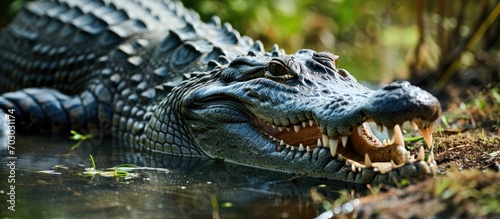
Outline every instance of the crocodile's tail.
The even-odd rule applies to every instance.
[[[46,88],[27,88],[14,92],[6,93],[0,96],[0,107],[6,115],[3,116],[7,119],[7,123],[15,124],[16,131],[24,133],[58,133],[67,134],[69,130],[90,131],[97,130],[101,133],[110,133],[104,131],[111,128],[111,109],[106,96],[94,96],[91,92],[87,91],[79,95],[71,97],[61,93],[57,90]],[[5,124],[1,125],[5,128]]]

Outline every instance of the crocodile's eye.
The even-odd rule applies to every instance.
[[[268,65],[268,70],[266,73],[266,77],[270,78],[275,79],[287,80],[293,78],[294,76],[290,70],[282,61],[278,60],[271,60],[269,64]]]

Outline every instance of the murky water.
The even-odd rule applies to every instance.
[[[313,203],[310,194],[311,189],[317,189],[320,193],[333,200],[339,195],[340,190],[360,190],[361,186],[314,178],[303,178],[294,179],[292,174],[270,171],[211,160],[189,159],[167,156],[153,158],[137,152],[122,150],[120,146],[110,141],[102,141],[99,147],[94,147],[90,150],[89,144],[82,144],[77,151],[69,149],[75,142],[63,137],[29,136],[16,136],[14,155],[2,153],[1,160],[0,205],[2,218],[138,218],[312,218],[321,213],[323,208]],[[85,168],[91,167],[88,157],[89,150],[94,156],[97,168],[102,170],[121,164],[133,163],[140,166],[152,168],[131,171],[138,176],[128,179],[124,178],[84,175]],[[38,173],[47,170],[55,172]]]

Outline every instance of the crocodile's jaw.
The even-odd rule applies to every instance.
[[[408,121],[414,121],[421,127],[427,140],[432,132],[431,122],[437,119],[440,112],[439,102],[430,94],[406,83],[392,83],[377,91],[372,91],[359,84],[346,72],[340,73],[344,79],[334,82],[330,77],[331,72],[326,69],[327,73],[314,73],[300,75],[296,81],[284,86],[273,80],[236,75],[230,75],[244,79],[235,81],[221,80],[224,71],[214,74],[212,78],[204,81],[204,85],[190,90],[183,99],[183,119],[197,146],[209,156],[252,166],[286,171],[343,180],[347,180],[347,175],[354,174],[356,179],[350,177],[350,181],[369,183],[385,182],[387,174],[399,177],[417,177],[431,174],[435,164],[431,158],[425,163],[422,156],[411,158],[405,149],[400,130],[392,131],[396,125]],[[386,147],[383,142],[375,140],[365,123],[372,121],[381,126],[391,127],[391,136],[395,135],[394,143],[390,142]],[[258,70],[258,65],[246,64],[242,67],[250,72]],[[384,113],[392,111],[398,113],[385,119]],[[374,178],[380,178],[385,180],[378,181]],[[388,98],[390,103],[383,103]],[[321,93],[328,94],[322,98]],[[256,63],[263,61],[259,58]]]
[[[395,132],[394,143],[387,145],[366,132],[371,132],[366,123],[364,123],[348,137],[344,148],[341,139],[337,140],[326,137],[322,134],[316,122],[308,123],[297,132],[292,128],[284,128],[279,132],[280,127],[273,128],[269,125],[250,121],[239,123],[218,123],[211,121],[202,126],[197,126],[190,131],[198,147],[211,157],[255,167],[285,171],[293,173],[359,183],[380,184],[394,184],[405,178],[417,179],[435,174],[437,165],[430,155],[428,161],[424,161],[423,147],[417,157],[412,156],[407,152],[401,139],[402,135],[397,127]],[[367,151],[366,155],[356,154],[363,150]],[[425,129],[424,133],[431,133],[430,127]],[[285,143],[284,139],[292,139],[290,144]],[[299,138],[305,137],[303,143]],[[317,139],[311,144],[313,138]]]

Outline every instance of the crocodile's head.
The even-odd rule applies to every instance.
[[[406,82],[395,82],[387,85],[379,90],[373,91],[360,84],[347,71],[336,67],[336,56],[330,53],[301,50],[293,55],[285,56],[242,56],[204,76],[200,76],[199,82],[184,84],[185,90],[180,105],[180,116],[196,146],[209,156],[247,165],[280,170],[303,174],[364,183],[389,183],[394,179],[423,176],[433,173],[435,162],[431,158],[425,161],[423,149],[415,159],[405,149],[402,133],[400,128],[403,123],[409,121],[420,128],[426,139],[430,144],[434,120],[438,119],[441,109],[440,104],[437,99],[427,92]],[[373,133],[379,132],[369,128],[370,121],[379,129],[386,129],[390,140],[380,140]]]

